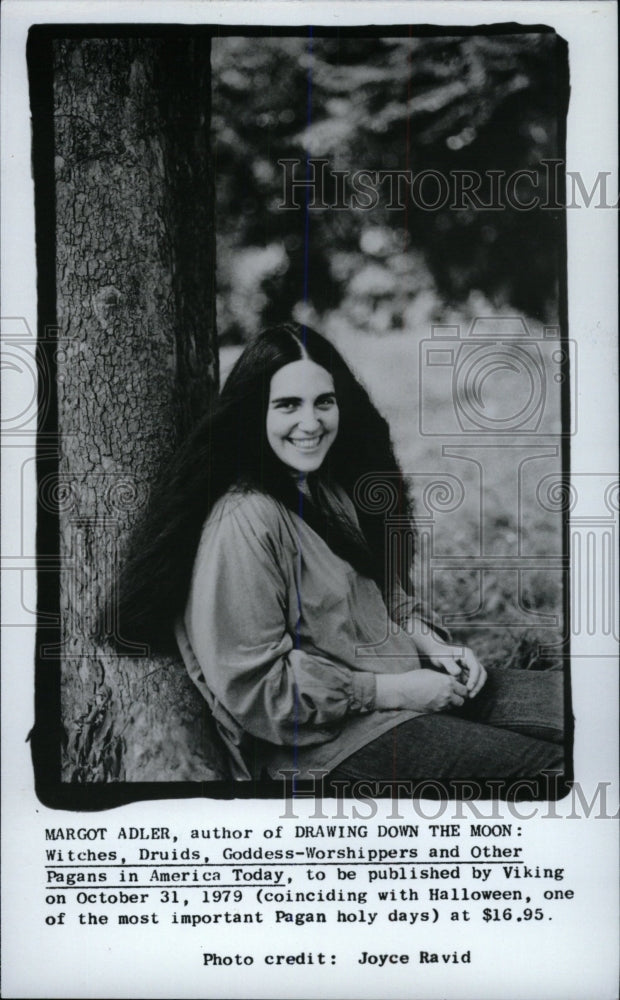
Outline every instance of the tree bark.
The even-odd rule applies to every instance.
[[[66,740],[62,768],[63,781],[129,781],[212,780],[225,776],[224,759],[209,716],[180,661],[143,656],[114,656],[94,643],[92,626],[131,530],[144,509],[152,481],[179,438],[205,406],[219,379],[214,312],[213,174],[209,146],[210,106],[210,55],[208,38],[184,36],[62,39],[54,41],[57,302],[60,349],[57,353],[59,482],[50,484],[59,515],[61,574],[61,701]]]

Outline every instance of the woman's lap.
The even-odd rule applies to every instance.
[[[329,777],[333,780],[393,780],[430,779],[441,780],[475,778],[532,778],[544,772],[560,772],[563,766],[562,742],[564,738],[562,676],[559,672],[533,672],[514,670],[492,671],[480,694],[461,709],[452,712],[423,715],[402,724],[384,734],[339,764]]]
[[[542,672],[513,669],[489,670],[487,681],[479,695],[454,713],[462,718],[509,730],[542,740],[557,743],[564,743],[564,719],[563,676],[560,671],[548,671]]]

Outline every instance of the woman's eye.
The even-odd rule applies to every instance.
[[[331,408],[336,405],[336,401],[335,397],[328,397],[328,398],[321,400],[317,402],[317,409],[327,410]]]

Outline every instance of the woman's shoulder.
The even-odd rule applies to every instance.
[[[278,533],[285,517],[283,505],[272,496],[257,489],[232,487],[215,502],[204,527],[211,530],[220,528],[235,533],[250,534],[259,536],[274,532]]]
[[[204,524],[194,561],[193,586],[205,587],[205,580],[216,580],[220,572],[234,572],[242,579],[256,570],[257,562],[263,567],[276,567],[278,572],[282,572],[281,567],[291,561],[285,556],[288,548],[287,534],[278,502],[273,498],[257,490],[228,489],[214,504]]]

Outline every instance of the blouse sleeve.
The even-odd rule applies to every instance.
[[[374,674],[352,669],[296,647],[295,639],[287,627],[288,586],[275,505],[269,498],[253,496],[228,499],[219,514],[211,517],[203,535],[194,570],[188,622],[192,645],[211,694],[245,731],[278,745],[321,743],[334,738],[345,715],[366,712],[374,707],[376,683]]]
[[[388,603],[388,611],[393,621],[407,631],[412,618],[418,618],[447,642],[451,641],[450,633],[442,624],[438,614],[425,603],[414,597],[406,594],[400,585],[395,583],[392,587],[392,591]]]

